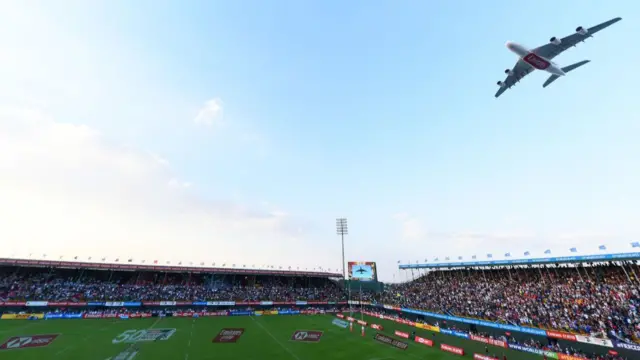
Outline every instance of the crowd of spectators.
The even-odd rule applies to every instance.
[[[273,301],[346,301],[343,290],[333,281],[318,278],[310,279],[287,277],[267,277],[250,279],[230,276],[215,278],[205,276],[175,275],[164,276],[159,279],[150,273],[139,276],[123,273],[114,273],[110,278],[102,279],[95,275],[104,275],[90,272],[69,276],[55,272],[20,271],[0,277],[0,301],[45,300],[59,302],[124,301],[235,301],[244,302],[268,300]]]
[[[640,337],[640,285],[635,275],[640,272],[636,265],[626,264],[624,268],[616,265],[576,267],[523,268],[472,270],[467,269],[429,272],[410,282],[388,286],[378,301],[389,304],[447,314],[496,321],[518,325],[561,330],[600,337],[611,337],[628,341],[637,341]]]

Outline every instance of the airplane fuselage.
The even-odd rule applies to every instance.
[[[506,47],[511,51],[519,56],[522,60],[536,69],[545,71],[555,75],[562,76],[566,75],[564,71],[558,66],[553,62],[538,55],[521,45],[513,42],[507,42]]]

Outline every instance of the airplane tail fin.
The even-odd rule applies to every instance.
[[[584,60],[579,62],[562,68],[563,72],[567,73],[590,62],[590,60]],[[546,87],[560,77],[557,75],[552,75],[543,83],[543,88]]]

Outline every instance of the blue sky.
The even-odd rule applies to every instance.
[[[10,255],[39,254],[122,257],[265,266],[340,268],[340,250],[335,231],[335,216],[349,218],[348,259],[378,261],[381,280],[393,280],[396,263],[435,257],[529,251],[536,257],[549,247],[560,255],[575,245],[581,253],[596,253],[601,243],[613,251],[630,251],[629,242],[639,240],[638,211],[640,172],[638,134],[635,61],[640,55],[636,42],[638,5],[630,1],[598,3],[542,1],[528,7],[509,1],[464,4],[441,1],[135,1],[67,1],[65,6],[48,2],[15,2],[2,4],[0,45],[11,55],[0,61],[0,104],[5,144],[0,166],[14,175],[0,181],[4,191],[2,236],[20,240],[5,250]],[[548,75],[535,72],[497,100],[493,96],[506,68],[512,68],[517,58],[503,46],[508,39],[532,47],[572,33],[578,25],[589,27],[620,15],[624,20],[555,59],[564,66],[587,58],[593,61],[543,90],[541,86]]]

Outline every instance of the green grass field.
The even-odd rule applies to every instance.
[[[29,336],[47,334],[60,334],[48,346],[0,350],[0,359],[7,360],[25,359],[108,360],[132,360],[122,353],[134,351],[130,342],[113,343],[125,338],[125,334],[134,334],[134,330],[155,329],[175,329],[175,333],[165,340],[136,342],[137,352],[133,360],[155,360],[161,359],[182,360],[227,359],[284,360],[325,360],[330,359],[363,360],[402,359],[425,359],[442,360],[471,358],[474,352],[484,353],[484,345],[438,334],[435,339],[437,345],[431,348],[401,338],[410,345],[407,350],[400,350],[373,340],[375,330],[369,328],[363,338],[354,326],[354,332],[333,325],[332,321],[336,317],[329,315],[309,315],[311,316],[213,317],[195,319],[187,318],[157,318],[121,320],[98,319],[94,320],[50,320],[30,321],[12,320],[0,321],[0,339],[2,343],[14,336]],[[236,343],[212,343],[214,339],[223,328],[241,328],[245,330]],[[319,342],[298,342],[290,339],[296,330],[315,330],[324,332]],[[465,348],[467,354],[463,357],[440,351],[437,347],[441,342]],[[386,335],[392,335],[395,329],[411,331],[407,326],[375,318],[375,323],[384,325]],[[531,355],[507,350],[509,359],[534,359]],[[418,335],[432,339],[427,331],[418,331]],[[500,356],[503,350],[494,349]]]

